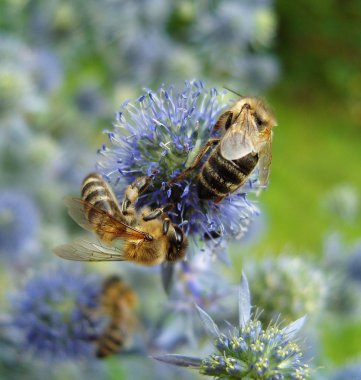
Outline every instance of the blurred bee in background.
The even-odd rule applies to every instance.
[[[85,178],[82,185],[82,198],[66,197],[65,203],[72,218],[83,228],[95,233],[104,245],[85,241],[78,241],[60,246],[54,249],[55,254],[68,260],[87,261],[129,261],[148,266],[156,265],[166,262],[172,262],[183,259],[186,253],[187,239],[180,227],[172,223],[166,213],[173,205],[169,205],[152,210],[148,207],[144,207],[137,211],[134,205],[139,196],[150,184],[153,176],[141,176],[126,188],[124,198],[120,206],[115,195],[110,187],[98,173],[92,173]]]
[[[126,342],[133,330],[136,324],[136,319],[134,314],[134,310],[137,304],[137,297],[135,292],[117,276],[112,276],[104,282],[100,303],[101,313],[110,318],[105,330],[96,338],[96,356],[99,358],[104,358],[120,351]]]
[[[221,130],[223,134],[220,138],[211,138],[203,147],[189,167],[168,183],[170,185],[183,179],[197,167],[210,148],[215,147],[202,166],[199,174],[196,178],[199,198],[205,200],[212,200],[218,203],[227,195],[234,192],[245,183],[252,172],[259,164],[259,182],[263,187],[267,184],[269,177],[272,153],[271,151],[272,129],[276,124],[274,117],[261,100],[254,97],[241,97],[231,108],[221,114],[214,127],[215,130]]]

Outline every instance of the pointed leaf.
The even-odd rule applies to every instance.
[[[250,320],[251,314],[251,307],[250,292],[249,288],[248,281],[243,271],[242,276],[241,283],[239,289],[239,321],[240,327],[244,327],[248,322]]]
[[[210,316],[201,308],[197,305],[196,306],[202,322],[208,335],[213,339],[219,338],[220,332],[218,328],[218,327]]]
[[[165,363],[183,367],[198,368],[199,368],[202,362],[202,359],[198,358],[190,357],[174,354],[165,354],[167,355],[157,356],[153,356],[152,358],[154,359]]]
[[[281,331],[289,336],[288,337],[292,339],[299,331],[303,326],[305,322],[306,318],[306,315],[293,322],[287,326]]]

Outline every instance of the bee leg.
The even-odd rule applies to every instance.
[[[153,220],[158,218],[162,215],[163,211],[161,208],[156,208],[158,209],[153,210],[147,214],[142,216],[144,221],[148,221]]]
[[[126,213],[128,208],[136,202],[140,194],[144,192],[147,189],[151,182],[154,176],[153,175],[151,176],[143,176],[139,177],[128,186],[125,191],[124,197],[122,202],[121,209],[123,213]]]
[[[203,157],[208,151],[212,146],[218,144],[220,140],[220,138],[211,138],[213,139],[209,139],[200,152],[195,158],[191,165],[186,169],[174,178],[167,183],[168,187],[174,183],[178,182],[184,178],[199,165],[200,162]]]
[[[165,206],[164,207],[155,209],[145,215],[143,215],[143,219],[144,221],[148,221],[153,220],[158,218],[165,213],[172,209],[174,206],[173,204],[169,204]]]
[[[224,196],[219,196],[219,197],[215,199],[214,203],[217,204],[219,203],[223,200]]]
[[[163,235],[167,235],[168,231],[169,231],[170,223],[171,223],[169,218],[165,218],[163,222],[163,231],[162,229]]]
[[[214,130],[218,130],[224,127],[226,131],[230,126],[231,126],[232,122],[233,113],[230,111],[226,111],[220,116],[216,123],[214,127]]]

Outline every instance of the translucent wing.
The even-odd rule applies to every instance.
[[[68,209],[69,214],[80,226],[89,231],[94,232],[101,238],[106,241],[111,241],[116,238],[136,240],[149,240],[150,238],[149,234],[128,225],[117,218],[111,215],[107,212],[79,198],[67,197],[63,200]],[[91,216],[91,218],[86,215]]]
[[[82,241],[76,241],[71,244],[67,244],[63,245],[57,247],[53,250],[56,255],[60,257],[68,260],[81,261],[126,261],[120,250],[115,248],[105,247],[103,245],[92,242]]]
[[[262,147],[259,152],[259,170],[260,172],[259,177],[259,181],[262,186],[265,186],[268,182],[272,157],[271,140],[271,135],[262,146]]]
[[[221,140],[220,147],[222,156],[228,160],[235,160],[243,157],[248,154],[256,151],[254,144],[251,137],[250,128],[244,128],[239,124],[233,126],[229,128]]]
[[[221,152],[223,157],[227,160],[236,160],[245,156],[248,154],[256,151],[254,146],[251,140],[244,131],[237,131],[229,129],[226,133],[221,141]]]

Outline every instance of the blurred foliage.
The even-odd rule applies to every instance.
[[[361,22],[361,3],[357,0],[336,0],[322,1],[303,0],[295,2],[290,2],[286,0],[277,0],[275,4],[279,20],[277,50],[282,62],[286,81],[292,79],[293,86],[287,86],[288,92],[296,94],[304,99],[311,98],[324,97],[328,104],[337,105],[352,118],[353,122],[360,125],[361,77],[361,30],[359,26]]]

